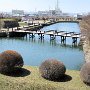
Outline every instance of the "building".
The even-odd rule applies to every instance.
[[[78,20],[82,20],[83,15],[79,14],[77,14],[77,18]]]
[[[24,10],[12,10],[12,16],[23,16],[24,14]]]

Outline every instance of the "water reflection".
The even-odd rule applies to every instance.
[[[38,39],[38,43],[44,44],[44,38],[40,39]]]
[[[50,40],[50,45],[52,46],[56,46],[57,45],[56,40]]]
[[[15,39],[24,41],[22,40],[27,41],[34,43],[36,43],[43,44],[43,45],[47,43],[50,43],[50,46],[60,46],[65,48],[78,49],[83,51],[83,47],[78,45],[79,44],[74,44],[70,45],[66,44],[67,43],[62,41],[61,43],[57,43],[56,39],[52,40],[51,39],[48,41],[47,42],[44,38],[42,39],[38,39],[34,37],[35,38],[28,38],[30,39],[26,38],[13,38]],[[13,39],[12,38],[12,40],[13,40]]]

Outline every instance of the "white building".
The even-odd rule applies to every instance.
[[[23,16],[24,14],[24,10],[12,10],[12,16]]]

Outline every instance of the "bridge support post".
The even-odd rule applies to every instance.
[[[66,42],[66,37],[65,36],[61,36],[61,43],[65,44]]]
[[[35,36],[34,32],[33,34],[32,32],[30,35],[29,33],[29,38],[34,38]]]
[[[41,40],[44,39],[44,34],[38,34],[40,40],[41,38]]]
[[[38,43],[44,43],[44,38],[40,39],[38,39]]]
[[[56,35],[50,35],[50,40],[55,40],[56,39]]]
[[[73,46],[77,45],[77,37],[72,37],[72,45],[75,45]]]

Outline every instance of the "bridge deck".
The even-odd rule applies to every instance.
[[[19,30],[14,32],[24,32],[28,34],[40,34],[47,35],[58,36],[69,37],[73,37],[80,38],[81,34],[80,36],[80,33],[70,32],[61,31],[57,32],[56,30],[42,31],[27,31],[23,30]]]

